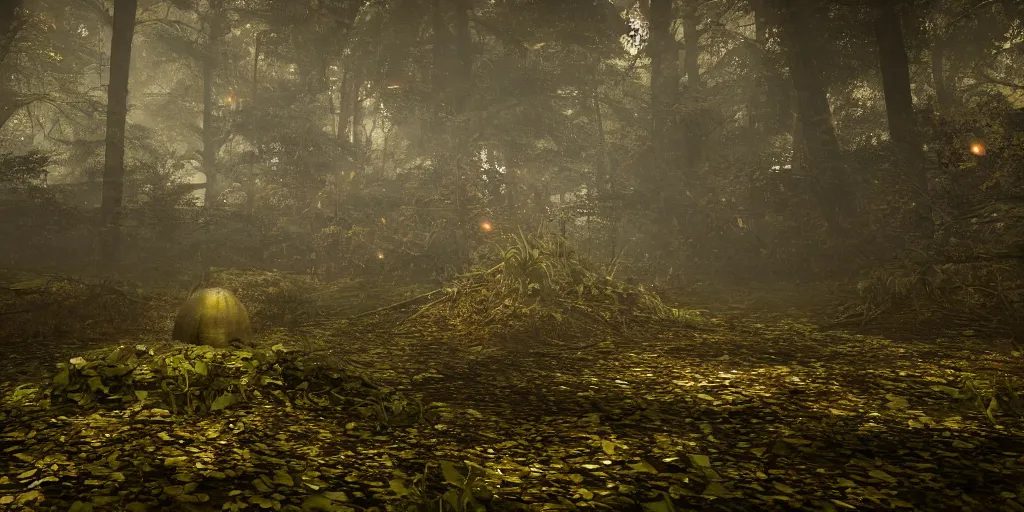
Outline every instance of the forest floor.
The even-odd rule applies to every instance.
[[[406,507],[419,492],[432,489],[461,499],[411,510],[494,510],[884,510],[1024,510],[1024,421],[1008,414],[985,415],[986,400],[963,389],[981,388],[997,376],[1024,372],[1004,345],[954,333],[941,337],[885,336],[819,329],[798,311],[763,310],[738,299],[709,329],[651,332],[641,337],[607,338],[582,347],[513,339],[487,347],[469,346],[458,339],[354,331],[339,327],[338,318],[319,319],[315,345],[351,362],[375,380],[428,403],[442,402],[450,412],[440,421],[379,430],[340,411],[255,404],[196,418],[178,418],[159,410],[137,415],[115,410],[0,409],[0,510],[364,510],[370,507]],[[121,343],[162,342],[166,332],[132,332],[116,339],[55,348],[6,340],[0,347],[6,391],[30,378],[23,361],[50,365],[74,351]]]

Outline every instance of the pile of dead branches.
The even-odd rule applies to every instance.
[[[656,324],[663,328],[666,323],[691,328],[702,323],[700,313],[669,307],[656,295],[643,287],[613,278],[614,267],[605,272],[579,257],[563,237],[520,234],[513,237],[507,248],[498,247],[492,264],[458,277],[439,293],[440,297],[427,304],[405,320],[405,328],[419,330],[431,325],[457,336],[500,334],[507,337],[519,333],[541,338],[564,340],[604,333],[622,334],[637,331]]]

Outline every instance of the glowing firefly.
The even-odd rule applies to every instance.
[[[480,223],[480,229],[484,232],[489,232],[493,231],[493,226],[491,222],[489,221],[484,221]]]
[[[986,149],[984,143],[980,141],[973,141],[970,146],[970,152],[977,156],[984,156],[986,153]]]
[[[378,251],[377,254],[377,258],[380,260],[384,259],[384,253],[380,251]]]

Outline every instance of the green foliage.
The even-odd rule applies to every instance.
[[[277,345],[268,350],[236,351],[220,350],[205,346],[176,348],[159,354],[147,346],[137,345],[133,347],[123,346],[93,358],[78,357],[60,364],[45,394],[54,406],[73,404],[81,408],[104,407],[143,409],[164,408],[181,415],[202,415],[258,402],[269,402],[288,408],[325,408],[353,413],[366,420],[383,425],[407,425],[422,420],[427,412],[419,403],[391,390],[372,383],[364,377],[319,364],[315,359]]]
[[[483,478],[485,471],[481,466],[473,463],[460,464],[442,459],[436,465],[430,464],[425,467],[423,473],[416,476],[408,489],[404,481],[398,482],[407,495],[402,501],[395,505],[396,510],[407,512],[480,512],[500,510],[521,510],[527,508],[524,504],[495,499],[495,491]],[[396,482],[392,481],[392,488],[396,488]]]
[[[998,424],[1000,416],[1009,416],[1024,417],[1024,377],[1008,372],[991,372],[985,375],[965,375],[960,380],[962,398],[975,404],[993,424]]]

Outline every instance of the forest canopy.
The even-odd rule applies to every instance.
[[[392,1],[142,0],[134,20],[125,109],[124,167],[121,191],[105,207],[123,212],[116,223],[124,235],[108,259],[151,266],[248,264],[340,275],[382,264],[437,273],[466,268],[475,249],[497,234],[479,228],[484,221],[499,233],[546,229],[577,239],[593,259],[607,261],[621,252],[636,273],[664,279],[685,269],[688,279],[811,279],[862,272],[910,248],[968,259],[1012,252],[1018,238],[1008,233],[959,233],[964,216],[1017,198],[1022,91],[1022,7],[1014,1],[860,1],[837,3],[790,0],[704,2],[396,0]],[[20,239],[10,261],[89,265],[100,256],[97,227],[113,217],[102,212],[106,138],[113,2],[27,0],[10,3],[0,18],[3,73],[0,140],[5,155],[5,208],[12,209],[4,240]]]

